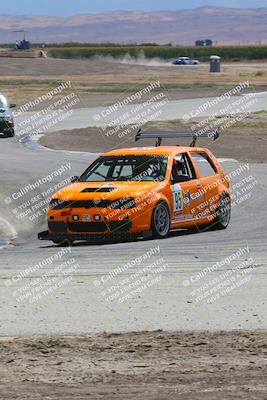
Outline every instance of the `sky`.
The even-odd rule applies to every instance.
[[[97,0],[14,0],[0,0],[0,14],[21,15],[31,15],[66,16],[83,13],[123,10],[140,10],[149,11],[183,9],[193,8],[205,6],[219,6],[243,8],[254,8],[267,7],[267,0],[181,0]]]

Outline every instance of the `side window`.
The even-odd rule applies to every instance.
[[[206,153],[199,153],[194,152],[190,153],[193,159],[197,166],[201,176],[204,177],[215,175],[217,172],[215,168],[213,166],[210,161],[205,154]]]
[[[172,171],[172,178],[175,178],[177,175],[182,177],[185,176],[189,177],[190,180],[195,178],[196,177],[194,169],[192,164],[191,161],[186,153],[180,153],[174,157]],[[180,181],[182,182],[182,178]]]

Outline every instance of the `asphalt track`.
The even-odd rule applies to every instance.
[[[64,256],[64,260],[74,259],[77,268],[69,282],[31,305],[28,299],[18,299],[18,293],[23,294],[25,285],[51,268],[46,266],[27,274],[19,280],[18,274],[46,259],[59,253],[62,249],[49,242],[37,241],[37,233],[45,227],[45,217],[30,222],[28,216],[18,218],[12,210],[69,176],[79,174],[95,157],[89,154],[54,151],[46,151],[37,147],[30,148],[13,139],[0,139],[1,149],[0,165],[1,173],[0,183],[1,187],[0,230],[13,239],[13,246],[2,246],[0,253],[0,277],[1,291],[0,314],[0,335],[58,334],[109,331],[133,331],[159,329],[179,330],[204,329],[267,329],[266,290],[266,227],[267,221],[266,206],[267,164],[252,164],[238,176],[232,179],[234,185],[252,175],[254,184],[250,197],[234,207],[230,226],[227,230],[196,233],[183,231],[172,233],[168,239],[99,245],[78,243]],[[158,282],[131,298],[120,303],[116,300],[108,301],[103,297],[103,289],[107,290],[107,278],[114,269],[132,263],[119,276],[120,281],[139,271],[141,277],[149,275],[141,269],[157,260],[163,268]],[[228,272],[241,262],[245,262],[242,266],[242,273],[237,279],[250,276],[250,280],[209,304],[204,300],[200,300],[196,297],[205,291],[205,284],[217,277],[223,283]],[[52,183],[45,183],[39,188],[31,190],[16,201],[11,196],[28,185],[69,163],[71,168],[58,177],[54,178]],[[239,169],[239,162],[224,160],[223,165],[228,172]],[[214,271],[199,279],[197,274],[218,262],[222,262]],[[224,259],[244,248],[249,248],[229,264]],[[61,264],[63,258],[53,261],[53,269]],[[109,280],[109,294],[115,293],[110,288],[115,281]],[[143,260],[146,254],[152,255],[149,259]],[[253,265],[252,272],[248,269]]]
[[[258,112],[266,109],[267,92],[260,93],[252,93],[245,95],[226,97],[221,99],[217,102],[218,98],[211,97],[209,98],[200,98],[170,101],[164,96],[154,103],[159,107],[152,110],[150,104],[144,105],[143,111],[146,113],[145,119],[150,120],[155,119],[161,121],[181,119],[186,120],[195,116],[203,118],[209,117],[214,114],[221,114],[222,109],[226,115],[232,112],[243,113]],[[65,130],[80,129],[93,126],[99,127],[103,127],[121,118],[121,116],[129,114],[133,123],[139,123],[139,113],[135,111],[136,103],[123,105],[109,113],[109,106],[103,107],[79,108],[69,109],[66,113],[67,118],[57,122],[50,128],[43,127],[44,132],[53,132],[61,130]],[[16,117],[17,129],[17,135],[24,131],[23,121],[27,121],[35,113],[31,112],[26,112]],[[152,91],[147,100],[152,98],[160,94]],[[128,96],[125,94],[124,98],[119,100],[121,101]],[[206,105],[205,109],[200,108],[204,105]],[[46,116],[49,117],[49,111]],[[122,123],[126,120],[121,120]]]

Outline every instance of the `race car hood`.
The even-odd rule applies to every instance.
[[[110,200],[114,200],[123,197],[132,197],[136,198],[145,193],[159,189],[164,185],[164,182],[145,181],[139,182],[127,182],[121,181],[119,182],[77,182],[67,186],[63,188],[52,196],[52,199],[67,199],[75,201],[76,200],[93,200],[97,199]]]

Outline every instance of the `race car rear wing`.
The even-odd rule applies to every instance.
[[[220,133],[219,130],[217,130],[206,132],[199,132],[195,133],[191,132],[185,132],[163,131],[147,131],[141,132],[141,130],[140,129],[136,135],[135,140],[136,141],[138,141],[142,139],[150,139],[155,138],[157,139],[156,146],[156,147],[161,145],[163,139],[166,138],[179,138],[184,137],[193,138],[192,143],[191,141],[190,147],[194,147],[196,143],[198,137],[205,137],[212,138],[215,140],[219,137]]]

